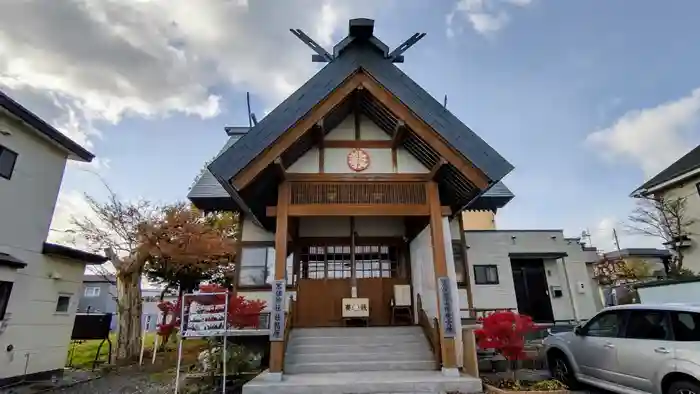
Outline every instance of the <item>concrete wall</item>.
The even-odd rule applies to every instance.
[[[696,185],[700,182],[700,175],[685,181],[676,187],[663,192],[662,196],[666,198],[679,198],[684,197],[686,202],[686,210],[685,214],[687,219],[694,219],[695,221],[688,229],[691,234],[690,237],[692,241],[690,247],[684,249],[684,267],[700,274],[700,194]]]
[[[396,170],[393,166],[391,149],[383,149],[365,148],[364,151],[370,156],[370,165],[363,173],[427,173],[431,170],[424,167],[419,161],[403,148],[397,150]],[[324,173],[356,174],[357,173],[348,167],[347,156],[352,148],[324,148]],[[318,148],[314,147],[286,170],[291,173],[319,173],[319,153]],[[354,115],[352,114],[326,135],[325,140],[341,141],[346,140],[355,140]],[[391,140],[390,136],[365,116],[361,116],[360,129],[360,140]]]
[[[6,316],[6,329],[0,335],[0,379],[24,374],[27,354],[30,359],[26,370],[28,374],[64,368],[65,362],[82,284],[84,265],[80,262],[46,256],[41,253],[42,245],[47,236],[68,155],[39,137],[22,124],[0,111],[0,129],[10,131],[10,135],[0,134],[0,144],[18,153],[18,158],[11,179],[0,178],[0,252],[8,253],[28,264],[26,268],[19,270],[0,269],[0,280],[14,282]],[[56,312],[56,306],[59,296],[70,296],[68,312]],[[62,279],[50,279],[51,274],[58,274]],[[14,351],[5,351],[10,344]]]
[[[654,304],[667,303],[686,303],[695,304],[700,297],[700,281],[691,281],[683,283],[675,283],[664,285],[638,288],[637,291],[640,299],[640,303],[650,303]]]
[[[586,263],[596,260],[595,252],[584,251],[576,241],[565,239],[561,230],[509,231],[465,231],[465,237],[468,248],[467,255],[474,304],[474,308],[518,308],[514,287],[509,253],[537,253],[560,252],[569,253],[563,260],[545,260],[544,264],[548,286],[561,286],[563,294],[561,298],[553,298],[550,290],[550,297],[555,320],[567,320],[573,318],[575,308],[579,319],[589,318],[597,312],[599,307],[595,300],[597,289],[591,288],[591,282]],[[474,284],[473,265],[492,264],[498,266],[499,284],[493,285],[478,285]],[[563,265],[566,264],[569,279],[568,283],[572,290],[575,307],[571,304]],[[466,290],[460,290],[460,300],[466,300]]]

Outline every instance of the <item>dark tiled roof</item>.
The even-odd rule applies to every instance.
[[[27,264],[11,255],[6,253],[0,252],[0,266],[5,266],[10,268],[19,269],[23,268],[27,266]]]
[[[256,125],[236,143],[210,164],[209,169],[218,180],[227,180],[233,177],[277,139],[345,80],[360,68],[364,69],[419,117],[437,131],[444,140],[472,162],[493,182],[498,182],[514,167],[423,89],[385,57],[376,45],[370,41],[363,41],[349,45],[334,59]]]
[[[18,103],[1,91],[0,92],[0,107],[4,108],[9,112],[24,122],[56,144],[72,153],[74,158],[89,162],[94,158],[94,155],[70,139],[30,111]]]
[[[77,249],[62,245],[45,242],[42,249],[42,253],[48,255],[52,255],[71,259],[94,265],[105,263],[108,259],[107,257]]]
[[[672,179],[694,170],[700,168],[700,145],[699,145],[668,167],[636,189],[634,193],[641,192],[659,185]]]

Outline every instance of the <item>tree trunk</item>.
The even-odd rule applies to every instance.
[[[134,272],[122,273],[117,273],[118,316],[117,349],[116,356],[118,361],[128,361],[135,360],[138,356],[140,352],[142,324],[141,276],[139,271]]]

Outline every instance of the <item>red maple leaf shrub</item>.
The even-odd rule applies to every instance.
[[[241,296],[235,296],[224,288],[218,285],[212,284],[204,284],[199,286],[199,293],[187,297],[187,303],[195,302],[202,305],[222,305],[226,303],[226,298],[228,295],[228,314],[227,318],[229,326],[235,328],[259,328],[260,315],[266,306],[266,302],[258,300],[248,300]],[[158,335],[169,338],[171,334],[179,328],[181,323],[182,301],[182,297],[179,297],[177,301],[174,303],[168,301],[159,303],[158,308],[164,313],[165,317],[164,322],[158,325],[157,330]]]
[[[524,351],[525,343],[525,335],[538,329],[530,316],[520,314],[510,311],[501,311],[490,314],[481,320],[482,328],[475,331],[478,346],[484,349],[493,349],[503,355],[507,360],[512,361],[522,360],[528,357]]]

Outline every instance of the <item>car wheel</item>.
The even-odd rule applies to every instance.
[[[576,379],[572,368],[566,356],[562,354],[555,354],[549,358],[549,367],[552,377],[560,381],[566,385],[571,389],[578,387],[578,383]],[[697,392],[693,394],[700,394],[700,392]]]
[[[700,394],[700,386],[696,382],[681,380],[672,383],[665,394]]]

